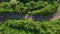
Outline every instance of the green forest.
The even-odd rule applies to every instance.
[[[50,21],[41,21],[43,22],[39,21],[35,21],[31,19],[27,20],[23,19],[16,20],[14,19],[9,19],[5,21],[1,24],[0,25],[0,34],[60,34],[60,17],[59,19]]]
[[[56,0],[11,0],[8,2],[4,1],[0,3],[0,14],[10,13],[11,14],[12,13],[23,14],[27,15],[25,14],[30,15],[35,16],[33,15],[37,16],[35,15],[42,16],[46,16],[54,14],[57,10],[58,6],[58,1]]]
[[[7,19],[3,21],[0,22],[0,34],[60,34],[60,18],[59,18],[55,20],[42,20],[44,21],[39,20],[27,19]],[[5,14],[22,14],[26,16],[26,15],[31,16],[50,16],[56,13],[59,6],[59,4],[58,0],[0,0],[0,15]]]

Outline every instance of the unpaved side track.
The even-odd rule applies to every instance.
[[[59,8],[58,9],[56,14],[55,12],[55,14],[51,19],[51,20],[55,20],[59,18],[60,18],[60,5],[59,3]]]

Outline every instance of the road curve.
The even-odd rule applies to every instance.
[[[60,5],[59,3],[59,7],[57,11],[53,17],[52,16],[51,20],[55,20],[59,18],[60,18]]]

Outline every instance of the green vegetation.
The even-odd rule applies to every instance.
[[[13,13],[14,11],[12,7],[11,9],[11,4],[6,2],[2,2],[1,4],[0,2],[0,14],[9,13]]]
[[[5,21],[1,24],[0,25],[0,34],[60,34],[60,19],[59,19],[52,21],[44,21],[42,22],[31,20],[32,19],[28,20],[22,20],[24,19],[17,20],[13,19],[9,19]]]
[[[58,7],[58,3],[57,0],[10,0],[10,2],[1,2],[0,5],[0,14],[11,13],[9,14],[13,13],[24,14],[33,15],[31,16],[35,15],[42,16],[46,16],[51,15],[56,12]]]
[[[31,19],[26,20],[28,19],[9,19],[0,23],[0,34],[60,34],[60,18],[56,20],[46,21],[35,21]],[[16,14],[22,14],[32,16],[48,16],[53,15],[53,13],[57,12],[58,5],[58,1],[56,0],[3,0],[3,2],[0,2],[0,14],[4,14],[8,13],[9,14],[10,13],[11,14],[16,13],[14,14],[18,13]],[[4,15],[4,16],[5,16],[6,15]],[[2,17],[2,19],[3,19],[3,18]]]

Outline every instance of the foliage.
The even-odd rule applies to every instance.
[[[51,15],[57,11],[58,5],[58,1],[56,0],[10,0],[10,2],[1,2],[0,5],[0,14],[3,13],[1,14],[8,13],[12,13],[25,14],[32,15],[45,16]]]
[[[0,33],[3,34],[60,34],[60,19],[55,20],[53,21],[54,20],[50,21],[44,21],[42,22],[31,20],[32,19],[28,20],[24,20],[22,19],[18,20],[12,19],[10,19],[5,21],[1,24],[0,25]]]
[[[60,34],[60,19],[49,21],[45,21],[39,22],[41,21],[36,21],[29,19],[27,20],[23,19],[17,20],[13,19],[9,19],[1,23],[0,24],[0,34]],[[51,15],[56,12],[58,7],[58,3],[57,0],[12,0],[5,2],[6,0],[2,0],[5,1],[0,3],[0,14],[10,13],[10,14],[12,13],[23,14],[35,16],[34,15],[42,16],[46,16]]]
[[[1,4],[0,2],[0,14],[7,13],[13,13],[14,11],[12,7],[11,9],[11,4],[6,2],[2,2]]]

